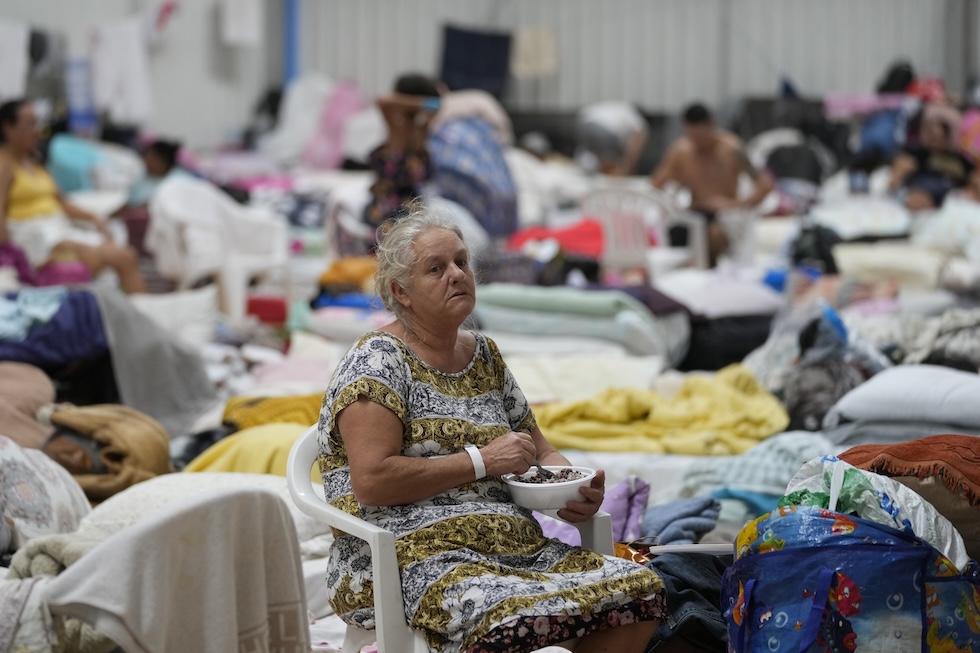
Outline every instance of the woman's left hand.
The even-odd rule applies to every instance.
[[[569,501],[564,508],[558,511],[557,515],[563,520],[574,523],[584,522],[592,518],[599,509],[604,497],[604,491],[605,475],[603,470],[598,470],[590,485],[590,486],[578,489],[583,498],[581,501]]]

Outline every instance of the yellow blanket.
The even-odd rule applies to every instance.
[[[285,476],[289,451],[296,440],[308,427],[303,425],[290,423],[271,423],[245,429],[222,439],[207,449],[184,468],[185,472],[238,472],[272,474]]]
[[[275,423],[291,423],[309,426],[318,421],[323,399],[323,392],[309,395],[273,397],[232,397],[227,403],[222,418],[223,423],[233,426],[239,431],[252,427]]]
[[[735,455],[750,449],[760,441],[784,430],[790,420],[778,400],[761,387],[748,369],[740,365],[733,365],[722,370],[712,377],[689,376],[676,396],[667,399],[651,391],[638,389],[610,389],[586,400],[547,405],[536,409],[537,421],[547,439],[556,447],[598,451],[664,453],[691,455]]]

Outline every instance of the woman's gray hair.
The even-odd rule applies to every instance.
[[[412,268],[419,259],[414,247],[416,240],[424,233],[432,229],[444,229],[454,233],[465,243],[463,233],[453,218],[439,211],[435,211],[423,206],[415,206],[407,216],[388,222],[379,229],[376,253],[377,259],[377,268],[375,276],[376,288],[385,308],[400,318],[402,307],[392,292],[392,282],[396,283],[402,288],[406,288],[409,282]]]

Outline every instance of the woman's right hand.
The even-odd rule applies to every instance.
[[[480,450],[487,472],[487,476],[499,476],[510,473],[521,474],[527,471],[533,463],[536,457],[536,448],[532,437],[526,433],[512,431],[498,437]]]

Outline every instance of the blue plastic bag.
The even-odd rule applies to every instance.
[[[980,650],[980,581],[975,563],[962,575],[943,554],[913,535],[855,517],[815,507],[791,506],[775,510],[746,525],[736,541],[737,557],[722,579],[722,609],[729,627],[729,650],[738,653],[887,651],[893,653],[935,651],[954,652]]]

